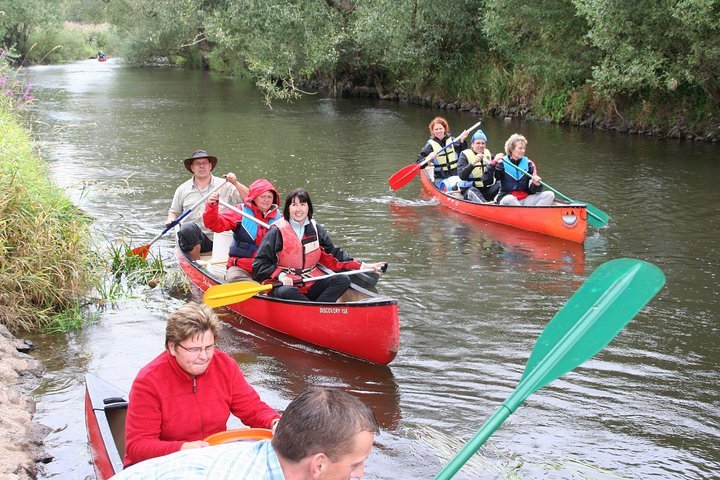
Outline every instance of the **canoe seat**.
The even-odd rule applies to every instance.
[[[120,458],[124,458],[125,452],[125,425],[128,403],[121,398],[112,397],[114,398],[103,399],[105,404],[104,409],[113,438],[115,444],[117,448]]]
[[[352,288],[348,288],[341,296],[336,302],[338,303],[355,302],[361,301],[366,299],[369,297],[359,291]]]

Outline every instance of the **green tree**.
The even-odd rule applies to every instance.
[[[35,28],[46,27],[58,22],[57,11],[47,7],[47,3],[42,0],[1,0],[0,5],[0,33],[3,39],[3,48],[12,49],[20,56],[25,56],[32,45],[28,45],[28,38]]]
[[[483,26],[483,30],[490,42],[492,50],[500,54],[511,68],[520,68],[527,71],[540,83],[549,83],[556,86],[568,86],[582,84],[591,76],[591,68],[598,56],[597,51],[589,46],[586,36],[588,25],[584,18],[577,16],[575,6],[571,0],[540,0],[533,2],[518,0],[487,0]]]
[[[593,70],[593,78],[596,89],[608,97],[623,96],[646,96],[653,92],[674,92],[680,87],[698,87],[717,101],[720,97],[720,2],[716,0],[672,0],[627,2],[619,0],[573,0],[581,14],[588,20],[590,27],[588,35],[593,44],[603,52],[603,58]]]

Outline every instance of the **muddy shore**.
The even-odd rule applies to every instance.
[[[33,390],[38,387],[42,379],[44,368],[39,362],[27,353],[33,349],[32,343],[16,338],[0,323],[0,478],[7,480],[24,480],[36,478],[38,465],[51,460],[43,450],[43,440],[49,432],[48,428],[34,423],[35,403],[32,394]]]

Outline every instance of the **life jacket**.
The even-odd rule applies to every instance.
[[[480,163],[473,168],[470,173],[470,180],[463,180],[458,183],[458,186],[462,189],[466,189],[472,187],[481,188],[485,186],[482,180],[482,178],[485,166],[493,159],[488,149],[485,149],[483,153],[483,157]],[[469,163],[475,162],[477,155],[472,149],[467,149],[462,152],[467,158]]]
[[[457,156],[454,145],[451,145],[435,157],[435,161],[437,162],[436,169],[449,174],[455,174],[457,167]],[[442,145],[437,141],[432,138],[427,141],[432,147],[434,152],[439,152],[446,145]],[[444,140],[446,140],[446,144],[453,141],[452,137],[446,136]]]
[[[228,252],[230,257],[249,258],[253,258],[256,254],[262,239],[267,231],[266,228],[251,220],[243,216],[240,224],[233,231],[233,241]],[[275,206],[263,215],[259,210],[254,209],[247,205],[242,205],[242,211],[271,225],[283,217]]]
[[[322,276],[323,272],[317,267],[322,252],[317,231],[317,225],[314,220],[310,219],[311,232],[308,232],[308,224],[304,228],[303,237],[300,241],[297,235],[290,223],[284,219],[280,219],[275,224],[282,236],[283,248],[277,254],[277,266],[294,280],[311,277]],[[295,285],[302,292],[307,291],[312,284],[306,285]]]
[[[501,181],[501,191],[505,193],[511,194],[520,200],[526,198],[529,194],[529,182],[530,178],[515,167],[508,155],[505,155],[503,163],[504,171]],[[531,174],[531,163],[527,157],[522,157],[517,165],[521,169]]]

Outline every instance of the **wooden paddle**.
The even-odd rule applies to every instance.
[[[416,175],[426,164],[434,159],[437,155],[453,145],[453,139],[451,138],[446,145],[437,152],[434,152],[428,155],[422,162],[409,165],[401,169],[390,177],[388,184],[392,190],[397,190],[403,187],[411,181]],[[477,128],[481,125],[482,121],[481,120],[466,130],[469,132]]]
[[[573,200],[541,181],[540,182],[542,185],[552,191],[557,195],[563,198],[570,203],[577,203],[585,205],[589,215],[588,219],[588,223],[593,226],[599,228],[607,225],[609,219],[609,215],[593,205],[586,202],[578,202]],[[530,177],[533,175],[511,163],[503,157],[503,161],[515,168],[522,173]]]
[[[196,208],[201,205],[214,193],[219,190],[227,184],[227,180],[226,180],[202,197],[199,201],[194,204],[169,224],[147,244],[134,248],[127,253],[127,255],[136,255],[146,259],[151,245],[159,239],[172,228],[177,225]]]
[[[279,282],[264,284],[260,284],[250,281],[242,281],[211,286],[206,291],[203,297],[203,302],[210,307],[218,307],[242,302],[263,291],[269,290],[276,286],[283,285]],[[295,280],[293,284],[309,283],[339,275],[353,275],[361,273],[366,273],[375,272],[375,270],[370,268],[339,272],[326,275]],[[384,265],[382,272],[386,270],[387,264]]]
[[[452,478],[467,461],[520,405],[529,395],[564,374],[572,370],[593,356],[612,340],[619,332],[653,297],[665,284],[665,277],[659,268],[649,263],[638,260],[622,258],[610,261],[598,267],[548,324],[537,341],[518,385],[510,396],[466,445],[436,476],[434,480],[447,480]]]

